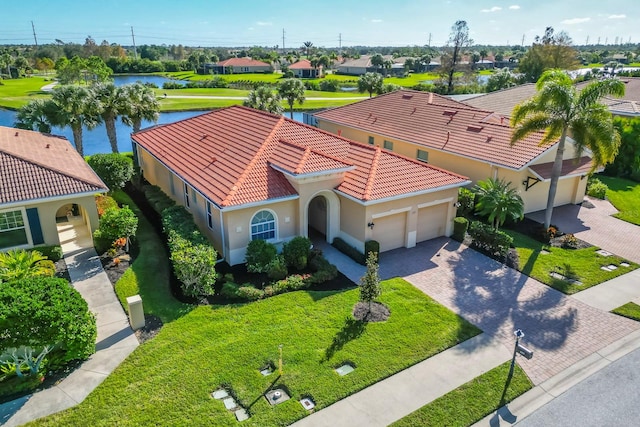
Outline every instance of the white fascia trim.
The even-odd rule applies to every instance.
[[[341,195],[348,199],[358,203],[364,206],[369,206],[381,203],[403,199],[411,197],[416,196],[447,190],[455,188],[463,187],[472,183],[472,181],[468,180],[461,183],[438,187],[436,188],[402,194],[385,198],[368,201],[363,201],[352,196],[348,195],[344,193],[339,190],[334,190]]]
[[[346,172],[356,169],[355,165],[342,168],[309,173],[297,174],[292,173],[278,166],[271,163],[270,166],[274,169],[284,174],[293,178],[308,178]]]
[[[103,193],[107,193],[107,190],[102,189],[98,190],[89,192],[77,193],[65,195],[54,196],[42,198],[34,199],[30,199],[7,203],[5,204],[0,204],[0,209],[2,209],[16,206],[31,205],[40,203],[51,202],[82,197]]]
[[[276,199],[270,199],[263,201],[256,202],[243,204],[220,208],[221,211],[227,212],[249,208],[257,207],[262,206],[299,199],[300,195],[291,195],[293,196],[288,196]]]

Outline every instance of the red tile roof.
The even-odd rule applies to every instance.
[[[9,203],[90,192],[103,192],[107,190],[106,186],[71,145],[66,138],[37,132],[0,126],[0,203]]]
[[[323,111],[315,114],[318,119],[404,141],[425,147],[514,169],[521,169],[553,146],[553,144],[539,145],[544,133],[533,134],[513,146],[509,145],[512,131],[509,124],[509,119],[492,112],[478,109],[436,94],[424,92],[402,90],[372,98],[356,103]]]
[[[237,67],[257,67],[255,66],[261,67],[270,66],[267,63],[246,57],[240,58],[231,58],[219,62],[215,65],[228,67],[230,66]]]
[[[311,61],[306,59],[302,59],[290,65],[288,68],[293,70],[294,69],[313,69],[315,68],[311,65]]]
[[[232,106],[170,124],[157,126],[133,134],[132,139],[219,207],[234,206],[292,196],[298,194],[278,168],[294,175],[319,172],[347,171],[344,180],[337,190],[362,201],[375,200],[422,191],[433,191],[444,186],[460,186],[469,183],[465,177],[371,146],[355,142],[279,116],[240,106]]]
[[[588,157],[584,156],[578,159],[571,159],[563,160],[561,172],[562,177],[569,176],[584,175],[592,171],[592,160]],[[529,168],[534,174],[545,181],[550,179],[552,175],[553,162],[538,164],[529,166]]]

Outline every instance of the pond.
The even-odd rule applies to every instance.
[[[92,130],[84,129],[83,136],[84,154],[89,155],[100,153],[109,153],[111,150],[104,123]],[[118,143],[118,147],[121,152],[132,151],[130,135],[132,128],[118,121],[116,127]],[[170,112],[160,113],[157,124],[165,124],[196,116],[204,113],[207,111],[183,111],[179,112]],[[4,126],[13,127],[16,117],[16,111],[0,109],[0,126]],[[63,128],[55,127],[52,131],[53,134],[62,135],[73,143],[72,131],[69,127]],[[303,118],[303,112],[294,112],[294,120],[302,122]],[[154,125],[154,122],[143,121],[142,128]],[[290,117],[287,112],[286,117]]]
[[[154,75],[117,75],[113,77],[113,81],[116,86],[120,86],[137,82],[146,83],[151,83],[155,85],[159,88],[162,88],[163,84],[167,82],[177,83],[182,85],[186,85],[186,81],[167,78],[162,76]]]

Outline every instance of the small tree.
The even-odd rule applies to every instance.
[[[380,281],[378,270],[377,256],[373,252],[369,252],[366,262],[367,271],[360,281],[360,301],[369,303],[369,313],[371,310],[371,303],[381,294]]]
[[[109,188],[112,191],[123,188],[133,175],[133,165],[130,159],[123,155],[115,153],[107,154],[96,154],[90,157],[88,161],[89,165]]]
[[[506,219],[518,220],[524,218],[524,204],[522,198],[515,189],[510,186],[511,183],[501,179],[490,178],[484,181],[479,181],[476,190],[479,196],[475,208],[480,215],[488,216],[488,220],[496,231],[504,223]]]
[[[217,253],[212,247],[207,244],[192,244],[184,239],[180,239],[179,248],[172,248],[171,254],[171,258],[176,276],[182,284],[182,289],[185,295],[193,297],[197,297],[203,295],[213,295],[215,282],[217,275],[215,268],[217,257]]]
[[[293,119],[293,107],[296,101],[301,104],[305,102],[305,87],[302,81],[294,78],[283,80],[278,86],[278,91],[281,97],[286,100],[290,108],[290,118]]]
[[[108,208],[100,219],[98,228],[94,233],[95,238],[108,240],[109,242],[113,242],[119,238],[125,237],[127,238],[135,234],[138,226],[138,219],[134,212],[126,205],[121,208]]]
[[[368,72],[361,76],[358,81],[358,88],[359,92],[368,92],[371,98],[373,93],[381,93],[383,88],[383,78],[380,74],[376,73]]]
[[[274,91],[268,86],[261,86],[250,92],[247,98],[243,103],[244,106],[269,112],[275,114],[282,114],[283,108],[281,104],[281,97],[279,93]]]

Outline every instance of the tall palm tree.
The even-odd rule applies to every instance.
[[[83,156],[83,126],[89,129],[95,128],[99,123],[99,103],[93,99],[88,89],[84,87],[72,85],[63,85],[53,88],[51,101],[55,104],[55,110],[52,114],[50,120],[53,125],[66,127],[67,126],[71,127],[74,142],[76,149]]]
[[[554,69],[544,72],[536,84],[538,92],[534,97],[516,106],[512,112],[511,124],[514,129],[511,139],[512,145],[534,132],[545,131],[541,144],[559,141],[552,170],[544,223],[545,229],[550,226],[558,180],[561,172],[567,134],[571,134],[574,141],[578,158],[586,148],[591,152],[593,170],[614,160],[620,144],[620,136],[614,126],[611,114],[606,106],[599,102],[602,97],[609,95],[620,96],[624,95],[625,86],[620,80],[610,79],[595,81],[589,84],[578,94],[569,76],[561,70]]]
[[[522,199],[517,190],[511,187],[510,183],[502,179],[490,178],[484,181],[479,181],[475,189],[479,197],[475,208],[480,215],[487,216],[489,221],[496,231],[504,223],[506,219],[518,220],[523,218],[524,214],[524,204]]]
[[[23,129],[33,130],[44,133],[51,133],[52,126],[51,119],[55,110],[55,104],[50,100],[45,100],[37,99],[30,102],[19,109],[16,115],[15,127]]]
[[[261,86],[250,92],[247,98],[243,103],[243,105],[249,107],[269,112],[275,114],[282,114],[283,108],[281,104],[281,98],[279,93],[274,91],[268,86]]]
[[[310,56],[310,53],[313,46],[313,43],[309,41],[305,41],[303,44],[303,48],[305,48],[306,52],[307,60]]]
[[[305,100],[305,94],[304,96],[305,89],[304,84],[300,80],[293,78],[282,80],[282,82],[278,85],[278,91],[281,97],[287,101],[289,105],[290,109],[290,116],[293,120],[293,106],[296,101],[302,104]]]
[[[100,117],[105,124],[107,134],[111,147],[113,153],[119,153],[118,148],[116,128],[116,119],[126,111],[126,101],[123,90],[111,82],[106,83],[97,83],[92,88],[92,93],[95,99],[98,100],[100,108],[99,113]]]
[[[141,128],[142,119],[156,122],[159,115],[159,103],[155,96],[154,92],[149,88],[140,83],[131,84],[123,86],[123,95],[126,101],[126,107],[121,120],[126,124],[133,127],[133,132],[138,132]]]

